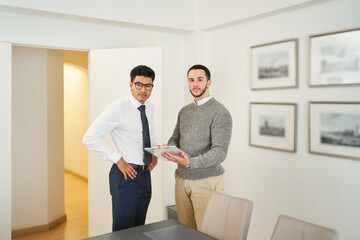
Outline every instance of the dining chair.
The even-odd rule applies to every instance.
[[[246,240],[250,222],[253,206],[253,202],[249,200],[236,197],[217,192],[214,192],[211,197],[208,203],[204,216],[201,228],[201,231],[217,239],[226,240]]]
[[[291,217],[284,215],[279,215],[274,231],[272,235],[271,240],[338,240],[338,233],[336,230],[317,225]]]

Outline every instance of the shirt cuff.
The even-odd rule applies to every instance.
[[[108,160],[109,160],[116,164],[120,159],[122,157],[121,154],[120,154],[116,152],[115,152],[110,156],[109,156]]]

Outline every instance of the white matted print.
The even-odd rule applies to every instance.
[[[309,111],[310,122],[309,125],[309,152],[312,153],[351,159],[360,160],[360,102],[310,102]]]
[[[251,90],[278,88],[293,88],[297,87],[297,46],[298,44],[297,39],[292,39],[279,42],[264,44],[251,47]]]
[[[250,103],[250,136],[249,143],[251,146],[260,147],[276,150],[291,152],[296,152],[296,111],[297,105],[293,103]]]
[[[314,86],[333,86],[355,84],[360,84],[360,29],[347,31],[311,36],[310,37],[310,76],[309,83],[310,87]]]

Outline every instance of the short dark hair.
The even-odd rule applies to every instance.
[[[208,80],[212,79],[210,78],[211,76],[210,72],[208,68],[202,65],[198,64],[195,64],[197,65],[193,65],[189,70],[188,69],[187,76],[191,70],[199,69],[204,70],[205,74],[207,78],[207,80]]]
[[[130,74],[131,80],[131,82],[133,82],[135,77],[137,76],[141,76],[150,77],[154,82],[155,77],[155,73],[150,67],[143,65],[139,65],[131,70]]]

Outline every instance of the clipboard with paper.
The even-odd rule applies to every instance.
[[[144,148],[144,150],[159,158],[163,156],[161,155],[163,152],[167,152],[174,155],[180,156],[180,153],[183,152],[189,157],[191,157],[190,156],[180,149],[178,147],[174,146],[160,146],[158,147]]]

